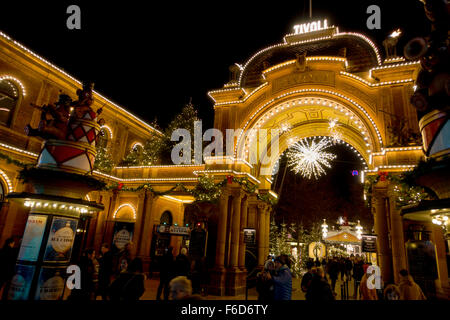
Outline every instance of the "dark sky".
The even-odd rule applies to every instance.
[[[205,2],[189,1],[62,1],[2,1],[0,15],[0,29],[38,54],[57,65],[80,80],[93,79],[96,83],[96,90],[142,118],[150,121],[157,117],[162,127],[192,98],[204,122],[204,129],[213,126],[213,104],[207,96],[208,90],[221,88],[229,76],[228,67],[235,63],[243,63],[259,50],[282,41],[284,35],[292,32],[292,26],[309,20],[308,0],[286,1],[211,1]],[[394,29],[401,28],[406,32],[399,42],[400,53],[405,42],[415,36],[427,32],[428,24],[424,17],[422,4],[417,0],[368,1],[364,0],[319,1],[315,0],[313,4],[313,20],[327,18],[330,24],[338,25],[341,31],[359,31],[374,39],[381,49],[381,41]],[[72,4],[78,4],[81,9],[82,30],[67,30],[66,25],[66,8]],[[381,7],[381,30],[367,30],[366,23],[368,16],[366,10],[372,3]]]

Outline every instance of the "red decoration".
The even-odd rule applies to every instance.
[[[233,176],[229,175],[228,177],[227,175],[227,182],[228,184],[232,184],[233,180]]]
[[[386,177],[388,176],[388,172],[380,172],[382,171],[378,172],[378,174],[380,177],[380,181],[386,181]]]
[[[117,191],[118,189],[120,191],[124,185],[123,183],[119,183],[117,187]]]

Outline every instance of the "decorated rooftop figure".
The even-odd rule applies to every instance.
[[[46,140],[43,148],[39,157],[37,167],[65,171],[82,174],[92,173],[96,154],[96,144],[100,130],[100,126],[105,123],[104,119],[97,119],[98,115],[102,113],[102,108],[98,109],[96,113],[91,107],[94,101],[93,94],[94,82],[83,82],[83,88],[76,91],[79,100],[73,101],[67,94],[61,94],[58,101],[54,104],[46,105],[39,109],[42,109],[41,119],[38,128],[34,129],[29,124],[25,128],[25,132],[30,136],[39,136]]]
[[[448,154],[450,149],[448,140],[450,133],[450,122],[448,118],[449,109],[450,81],[450,60],[449,41],[448,34],[450,22],[450,4],[444,0],[422,0],[427,18],[431,21],[432,28],[430,33],[426,38],[418,37],[411,40],[405,47],[404,51],[405,57],[411,60],[415,60],[419,59],[422,67],[417,77],[415,92],[411,98],[411,102],[416,108],[418,112],[419,125],[422,134],[424,149],[427,156],[439,157]]]
[[[28,136],[39,136],[45,139],[57,139],[64,140],[66,137],[68,123],[69,121],[71,104],[72,100],[68,95],[64,94],[59,94],[59,100],[54,104],[45,105],[41,108],[33,104],[33,106],[42,110],[41,115],[41,119],[39,123],[38,128],[32,128],[29,124],[25,127],[25,131]]]

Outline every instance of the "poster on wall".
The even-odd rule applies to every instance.
[[[74,219],[59,217],[54,217],[53,219],[51,228],[47,243],[47,246],[44,255],[44,262],[69,262],[71,257],[72,249],[77,227],[78,221]]]
[[[8,300],[27,300],[29,295],[32,281],[34,274],[35,268],[34,266],[17,264],[15,268],[15,275],[12,277],[10,286],[7,297]]]
[[[66,268],[43,267],[40,272],[37,288],[35,296],[35,300],[57,300],[61,299],[64,291],[65,281],[64,277],[66,273]]]
[[[29,214],[21,245],[17,260],[30,261],[34,262],[38,259],[40,248],[45,230],[47,220],[47,216],[43,215],[39,215]]]
[[[114,232],[113,243],[116,249],[121,250],[125,247],[126,244],[132,241],[133,234],[134,230],[134,223],[120,222],[116,222],[114,228]]]

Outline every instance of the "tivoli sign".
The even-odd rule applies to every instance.
[[[326,29],[328,28],[328,24],[326,19],[322,21],[320,21],[320,20],[312,22],[301,24],[296,25],[293,27],[294,31],[294,34],[302,34]]]

